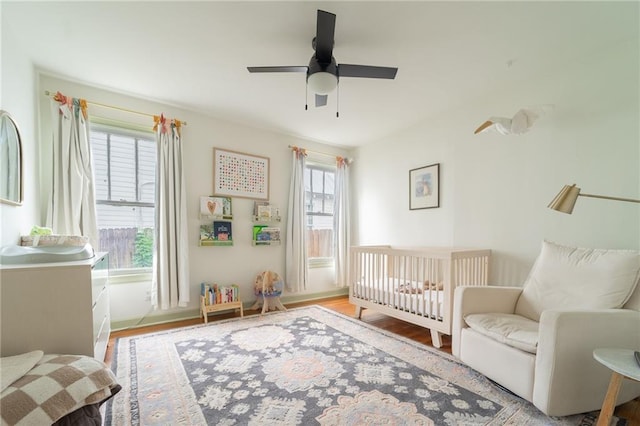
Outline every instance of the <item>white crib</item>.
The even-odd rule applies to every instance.
[[[486,286],[488,281],[488,269],[491,249],[439,248],[426,247],[414,248],[398,248],[390,246],[359,246],[350,248],[350,302],[356,306],[356,317],[361,318],[362,308],[369,308],[380,312],[430,329],[433,346],[442,347],[442,334],[451,335],[453,295],[455,287],[459,285]]]

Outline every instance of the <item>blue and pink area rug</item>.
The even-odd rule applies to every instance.
[[[116,425],[446,425],[594,425],[598,413],[559,418],[548,418],[529,403],[503,390],[479,374],[458,362],[450,355],[318,306],[222,321],[169,331],[118,339],[113,367],[122,389],[108,405],[106,424]]]

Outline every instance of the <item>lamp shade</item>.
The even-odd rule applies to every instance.
[[[550,208],[557,211],[569,214],[571,214],[578,197],[580,194],[580,188],[574,184],[572,185],[565,185],[559,193],[555,197],[548,206]]]
[[[309,87],[314,93],[323,95],[329,93],[334,90],[337,86],[338,81],[337,76],[333,74],[328,72],[321,71],[310,74],[307,81]]]

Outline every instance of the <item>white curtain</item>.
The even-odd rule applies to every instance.
[[[305,290],[306,288],[308,274],[305,232],[306,225],[305,220],[305,195],[304,174],[306,162],[306,153],[304,149],[293,147],[292,152],[292,172],[289,195],[287,221],[286,244],[286,278],[285,283],[288,290],[294,292]]]
[[[58,92],[51,101],[52,124],[53,134],[53,171],[50,196],[47,207],[46,226],[51,228],[55,234],[74,235],[82,235],[88,237],[92,247],[98,248],[98,239],[97,220],[95,202],[95,193],[86,109],[86,101],[80,99],[68,98]]]
[[[334,230],[335,240],[335,275],[336,285],[340,287],[348,286],[349,258],[350,239],[349,208],[349,165],[348,160],[341,157],[337,157],[335,184]]]
[[[156,308],[166,309],[187,306],[190,299],[189,294],[188,232],[187,225],[186,188],[183,171],[182,142],[180,130],[180,122],[176,120],[168,120],[162,116],[156,119],[157,164],[156,177],[156,201],[155,254],[153,264],[153,283],[151,295],[152,305]]]

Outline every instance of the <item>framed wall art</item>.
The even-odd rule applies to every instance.
[[[433,208],[439,207],[439,163],[434,164],[414,169],[409,171],[409,185],[410,191],[409,196],[410,206],[410,210]]]
[[[214,148],[214,195],[247,198],[263,200],[269,200],[269,181],[270,177],[269,162],[269,158],[216,148]]]

